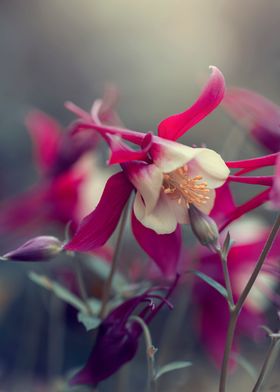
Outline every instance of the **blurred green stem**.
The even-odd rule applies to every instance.
[[[117,264],[121,248],[122,240],[126,223],[127,216],[130,204],[128,199],[128,201],[123,211],[122,215],[119,229],[114,253],[110,271],[109,275],[105,283],[105,286],[103,291],[102,302],[100,311],[99,315],[102,320],[106,315],[107,306],[111,291],[112,283],[114,275],[116,271]]]

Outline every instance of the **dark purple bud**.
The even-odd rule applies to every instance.
[[[9,252],[2,257],[2,259],[14,260],[21,261],[47,261],[55,256],[61,252],[63,247],[63,243],[55,237],[51,236],[38,236],[28,241],[19,247],[14,250]]]
[[[202,245],[206,246],[212,250],[216,251],[220,249],[219,240],[219,234],[217,226],[214,220],[206,214],[197,208],[194,204],[190,204],[188,212],[189,212],[190,223],[193,232],[199,241]]]
[[[139,338],[142,332],[141,326],[130,318],[141,304],[141,309],[137,314],[147,325],[152,320],[164,304],[172,308],[172,305],[168,302],[168,298],[176,286],[179,276],[176,276],[174,282],[168,290],[158,288],[148,290],[141,295],[132,298],[126,301],[113,310],[104,320],[99,328],[94,346],[86,364],[70,381],[70,385],[83,384],[96,386],[100,382],[113,374],[126,363],[133,359],[137,351]],[[167,291],[164,297],[154,292],[163,290]],[[147,305],[143,307],[146,302]]]

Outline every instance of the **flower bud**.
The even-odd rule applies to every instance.
[[[63,245],[61,241],[56,238],[52,236],[40,236],[33,238],[28,241],[16,249],[9,252],[2,257],[2,259],[16,260],[19,261],[46,261],[54,257],[61,252]]]
[[[201,244],[208,247],[211,251],[212,250],[216,251],[220,249],[219,240],[219,234],[217,226],[214,220],[206,214],[197,208],[194,204],[190,204],[188,212],[189,212],[190,223],[193,232]]]

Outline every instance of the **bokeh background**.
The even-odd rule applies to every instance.
[[[105,83],[113,83],[119,88],[120,98],[118,109],[123,121],[129,128],[147,131],[154,130],[161,119],[188,106],[195,100],[203,83],[209,75],[208,65],[216,65],[223,71],[228,85],[241,86],[255,90],[280,104],[279,82],[280,78],[280,2],[276,0],[143,0],[138,2],[127,0],[0,0],[0,198],[4,200],[21,192],[36,180],[36,171],[32,163],[31,144],[24,125],[24,117],[31,108],[38,108],[52,115],[65,125],[74,118],[64,107],[64,101],[70,100],[89,110],[93,99],[101,96]],[[49,348],[40,342],[48,332],[46,324],[49,310],[42,309],[40,294],[27,284],[26,271],[29,267],[12,265],[3,267],[1,274],[2,290],[2,314],[0,340],[0,374],[6,375],[8,370],[16,385],[16,379],[24,379],[26,374],[46,375],[46,361],[37,359],[31,348],[35,341],[43,359]],[[234,126],[220,108],[188,133],[186,140],[191,145],[204,143],[222,153],[225,159],[237,159],[249,154],[253,156],[258,154],[258,147],[245,142],[241,129],[237,131],[237,148],[232,150],[232,130]],[[79,333],[68,332],[64,345],[67,358],[73,356],[68,344],[75,342],[76,357],[85,358],[76,347],[85,347],[88,343],[85,337],[78,338]],[[73,365],[74,360],[64,361],[63,369]],[[7,244],[1,239],[1,252],[7,251]],[[31,387],[14,386],[15,390],[27,390]]]

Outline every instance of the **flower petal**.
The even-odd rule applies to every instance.
[[[142,204],[145,206],[145,214],[149,214],[155,207],[158,201],[160,194],[162,184],[163,180],[163,175],[159,169],[155,165],[137,161],[138,162],[131,162],[123,166],[124,171],[127,176],[131,182],[137,190],[141,196],[143,200]]]
[[[123,172],[119,172],[108,179],[100,201],[95,210],[83,219],[77,231],[72,239],[66,244],[65,249],[79,251],[90,251],[103,245],[110,237],[117,225],[124,207],[130,195],[133,188],[132,184],[127,179]]]
[[[225,182],[230,172],[227,166],[219,154],[212,150],[205,148],[195,148],[196,153],[194,159],[188,163],[188,168],[190,176],[193,177],[200,174],[203,178],[203,180],[207,182],[209,188],[211,189],[219,187]]]
[[[147,212],[146,207],[144,203],[140,193],[137,192],[134,203],[134,212],[137,218],[144,226],[153,230],[158,234],[168,234],[173,232],[176,230],[177,222],[176,216],[170,205],[168,201],[168,196],[167,196],[161,192],[160,196],[155,207],[151,212]]]
[[[179,226],[177,226],[175,231],[170,234],[158,234],[154,231],[142,225],[133,213],[132,216],[132,229],[135,237],[138,242],[143,249],[156,263],[162,272],[166,276],[170,276],[175,274],[178,263],[180,257],[181,249],[181,231]]]
[[[275,172],[273,185],[271,189],[270,196],[270,200],[273,208],[277,210],[278,209],[279,211],[280,207],[280,152],[278,155],[278,159],[277,159]]]
[[[117,135],[107,134],[104,137],[109,145],[111,150],[110,157],[107,164],[113,164],[126,162],[134,160],[146,160],[148,152],[151,146],[152,140],[152,134],[146,134],[141,145],[141,149],[135,150],[131,148],[123,142],[121,137]]]
[[[214,110],[220,103],[224,96],[225,84],[224,77],[217,67],[211,66],[212,73],[206,85],[203,89],[198,99],[192,106],[182,113],[172,115],[161,122],[158,127],[158,136],[171,140],[176,140]]]
[[[57,153],[61,134],[61,129],[58,123],[54,119],[40,111],[35,110],[30,112],[27,116],[25,121],[30,135],[32,139],[35,158],[38,168],[43,174],[51,169],[52,165],[54,164],[57,157]]]
[[[275,152],[279,151],[280,147],[280,107],[276,105],[271,101],[260,95],[250,90],[239,88],[231,88],[226,90],[225,96],[223,100],[222,104],[227,113],[235,119],[239,123],[250,130],[253,137],[261,144],[269,149],[270,151]]]
[[[195,157],[197,149],[187,146],[171,141],[162,139],[158,137],[153,137],[153,142],[149,151],[155,165],[158,166],[163,173],[168,173],[179,168],[183,166]]]

